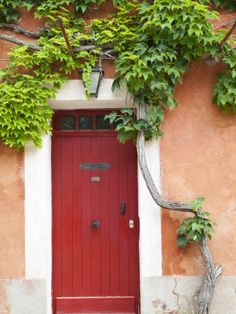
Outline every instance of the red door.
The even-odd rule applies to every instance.
[[[68,130],[54,132],[52,151],[53,175],[53,290],[54,312],[59,314],[74,313],[138,313],[139,295],[138,216],[137,209],[137,184],[136,151],[133,143],[119,144],[114,131],[110,130],[94,130],[94,123],[93,130],[87,131]]]

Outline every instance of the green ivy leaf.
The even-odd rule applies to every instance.
[[[177,244],[178,246],[183,248],[184,247],[185,247],[187,243],[187,239],[185,235],[179,235],[177,239]]]
[[[111,122],[109,123],[113,123],[117,117],[117,113],[114,111],[106,115],[104,119],[107,119]]]
[[[197,197],[197,198],[193,200],[190,204],[194,211],[198,211],[201,207],[202,208],[203,203],[205,199],[203,198],[205,197]]]

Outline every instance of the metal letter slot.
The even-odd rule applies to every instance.
[[[100,226],[100,221],[98,220],[95,220],[91,221],[91,228],[94,229],[98,229]]]
[[[129,220],[129,228],[133,229],[134,227],[134,220]]]
[[[81,163],[80,165],[80,169],[85,170],[104,170],[109,169],[111,168],[111,164],[109,163]]]
[[[125,215],[126,211],[126,203],[124,202],[120,202],[120,213],[121,215]]]

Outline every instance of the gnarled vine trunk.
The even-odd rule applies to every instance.
[[[222,266],[214,265],[209,248],[208,243],[208,239],[205,235],[205,237],[201,243],[199,243],[200,251],[206,266],[207,271],[203,278],[202,284],[200,290],[198,294],[196,305],[196,313],[199,314],[204,314],[209,313],[209,310],[211,301],[216,283],[217,279],[221,274],[223,272],[223,268]]]
[[[200,251],[205,264],[206,269],[206,273],[203,278],[202,284],[199,291],[197,298],[195,309],[196,309],[196,314],[208,314],[213,294],[217,279],[223,271],[223,267],[214,265],[212,257],[209,249],[208,242],[208,238],[206,235],[203,240],[199,244]],[[162,207],[167,209],[176,211],[187,212],[195,214],[193,208],[188,203],[172,202],[164,199],[160,194],[155,184],[152,176],[148,168],[146,159],[145,150],[145,139],[143,131],[140,131],[138,135],[136,144],[138,157],[139,166],[149,191],[156,204]],[[140,106],[138,113],[138,116],[144,118],[145,116],[145,106]]]

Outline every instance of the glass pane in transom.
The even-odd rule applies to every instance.
[[[73,116],[62,116],[60,119],[60,129],[65,130],[71,130],[75,129],[75,117]]]
[[[110,128],[110,124],[109,119],[104,119],[105,117],[105,115],[97,115],[96,118],[96,129],[103,130],[109,130]]]
[[[91,116],[81,116],[83,115],[79,116],[79,129],[82,130],[92,130],[93,128],[93,117]]]

